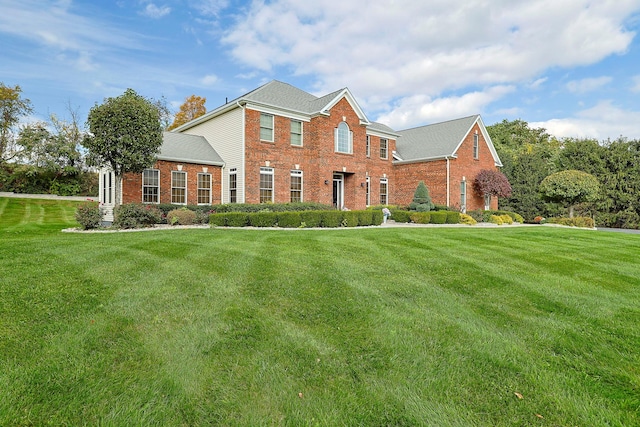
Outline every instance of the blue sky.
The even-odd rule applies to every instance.
[[[319,96],[348,86],[370,119],[385,123],[397,130],[480,113],[486,125],[520,118],[559,137],[615,138],[621,135],[640,140],[640,0],[324,0],[320,1],[298,0],[247,1],[225,0],[167,0],[91,1],[0,0],[0,81],[7,85],[19,85],[35,109],[32,119],[45,119],[51,112],[64,117],[70,104],[84,121],[91,106],[130,88],[149,98],[165,97],[174,111],[191,94],[206,97],[208,110],[276,78]]]

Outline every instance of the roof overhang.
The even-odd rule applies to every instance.
[[[193,164],[198,164],[224,167],[226,163],[222,162],[197,159],[181,158],[177,157],[173,157],[158,155],[157,160],[186,163]]]

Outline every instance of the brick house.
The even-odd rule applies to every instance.
[[[211,203],[280,203],[301,201],[331,204],[337,208],[362,209],[369,205],[388,204],[409,204],[419,180],[425,181],[435,203],[470,209],[485,207],[483,196],[468,194],[463,198],[461,190],[482,169],[502,166],[479,115],[404,131],[396,131],[383,124],[370,121],[347,87],[320,98],[280,81],[272,81],[164,135],[164,142],[156,165],[141,174],[127,174],[123,180],[123,202],[191,204],[207,204],[207,193]],[[108,204],[110,174],[104,170],[100,183],[101,202]],[[498,206],[495,199],[490,206]]]

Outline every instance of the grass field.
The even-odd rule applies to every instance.
[[[99,234],[60,233],[63,228],[74,226],[72,202],[0,198],[0,425],[60,425],[401,426],[640,426],[640,236],[546,227],[462,228],[382,228],[323,230],[178,230]]]

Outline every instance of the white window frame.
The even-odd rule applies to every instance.
[[[462,180],[460,183],[460,209],[462,213],[466,213],[467,195],[467,184],[466,180]]]
[[[299,120],[291,119],[290,130],[290,142],[292,146],[300,147],[303,146],[303,122]],[[299,130],[294,128],[295,123],[299,125]],[[299,141],[296,140],[299,139]]]
[[[371,193],[370,195],[371,185],[371,181],[369,176],[367,176],[366,179],[366,202],[366,206],[370,206],[370,200]]]
[[[212,174],[203,172],[197,174],[197,205],[211,205],[212,197]],[[208,187],[201,187],[201,177],[208,177]],[[206,201],[204,202],[200,202],[203,197]],[[206,197],[202,196],[206,193]]]
[[[379,197],[381,206],[382,205],[388,205],[388,178],[381,178],[380,181],[380,192]],[[383,187],[384,189],[386,191],[383,191]]]
[[[142,203],[153,204],[160,204],[160,171],[157,169],[145,169],[142,173]],[[157,183],[156,185],[149,184],[145,184],[145,174],[152,172],[156,175]],[[146,189],[150,188],[156,188],[157,190],[155,195],[151,195],[152,199],[156,200],[149,200],[145,197],[150,195],[146,194]]]
[[[268,142],[274,142],[274,116],[270,114],[264,113],[260,113],[260,140]],[[266,122],[270,120],[270,124]]]
[[[335,133],[334,137],[335,141],[335,152],[349,154],[353,154],[353,133],[350,129],[347,123],[343,121],[339,123],[338,127],[335,128]],[[346,143],[346,147],[344,146]]]
[[[259,203],[265,203],[274,202],[274,169],[269,167],[261,167],[260,170],[259,193]],[[263,186],[263,176],[270,176],[270,187]],[[263,196],[263,192],[267,191],[271,192],[270,193],[270,200]]]
[[[370,136],[368,135],[366,135],[366,147],[365,154],[366,152],[366,157],[370,157]]]
[[[473,145],[473,158],[475,159],[479,159],[479,137],[477,133],[474,134]]]
[[[380,158],[383,159],[388,159],[388,139],[384,138],[380,138]]]
[[[485,194],[484,197],[484,204],[485,210],[490,210],[491,196],[490,194]]]
[[[237,203],[237,168],[231,168],[229,171],[229,203]]]
[[[187,175],[186,171],[171,171],[171,204],[183,205],[187,205]],[[184,179],[184,186],[176,186],[177,176],[182,175]],[[174,192],[180,190],[184,190],[184,195],[185,196],[181,197]],[[178,200],[182,199],[182,201]]]
[[[292,203],[297,202],[304,202],[303,195],[303,171],[299,170],[291,170],[290,175],[291,178],[290,183],[290,200]],[[294,178],[299,178],[299,189],[294,187]],[[294,201],[294,194],[297,194],[299,199]]]

